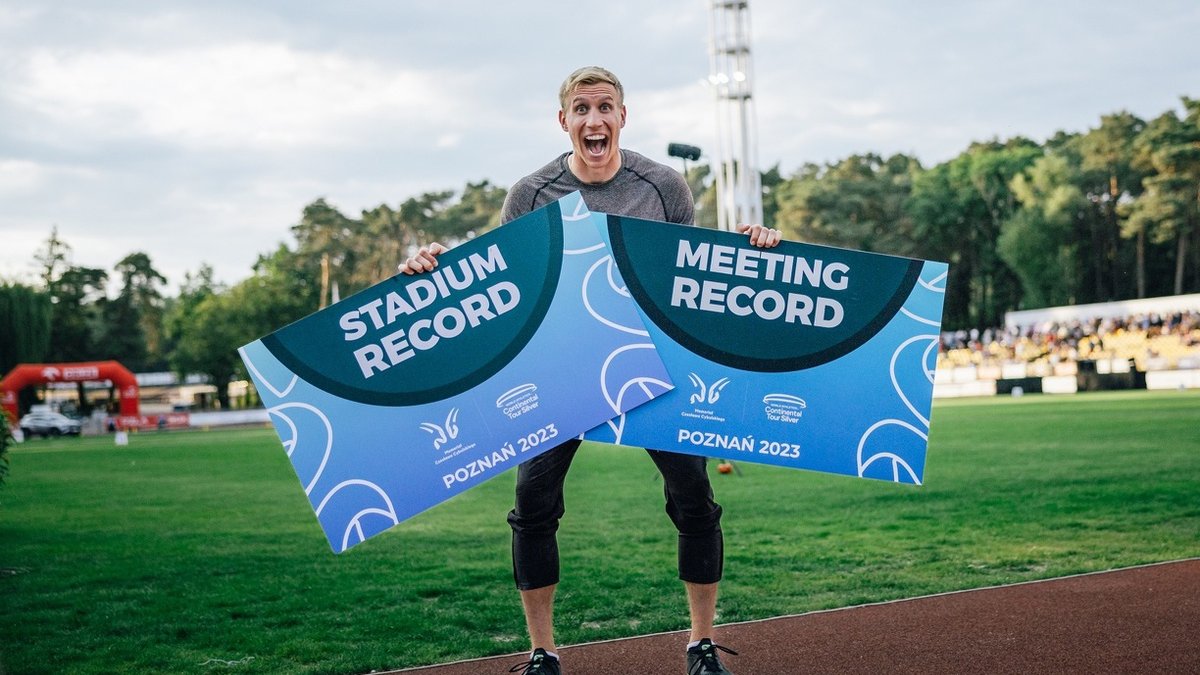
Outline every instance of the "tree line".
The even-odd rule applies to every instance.
[[[496,226],[506,191],[485,181],[467,184],[463,191],[437,191],[410,198],[394,208],[383,204],[352,218],[320,199],[304,207],[299,222],[290,228],[295,241],[258,256],[251,276],[229,287],[216,281],[209,264],[186,274],[175,297],[163,294],[167,281],[144,252],[134,252],[119,261],[111,271],[74,264],[71,247],[54,229],[36,256],[37,284],[0,283],[0,377],[19,363],[117,360],[134,372],[174,371],[179,374],[204,374],[214,383],[226,383],[243,372],[237,348],[309,314],[328,301],[334,283],[345,296],[390,276],[412,247],[430,241],[459,242]],[[220,407],[230,407],[226,387],[216,387]],[[21,409],[27,408],[34,392],[26,389]]]
[[[950,262],[943,326],[952,329],[1001,325],[1005,311],[1187,293],[1200,291],[1200,100],[1183,97],[1184,116],[1169,111],[1147,122],[1126,111],[1102,116],[1097,127],[1078,133],[1059,132],[1041,144],[1023,137],[975,143],[953,159],[926,169],[914,157],[857,155],[823,166],[810,164],[766,190],[764,210],[791,239]]]
[[[1083,132],[1058,132],[1041,144],[1023,137],[974,143],[954,158],[925,169],[915,156],[858,154],[827,164],[806,164],[785,177],[777,165],[762,173],[765,224],[781,229],[788,239],[949,262],[943,325],[946,330],[1000,325],[1007,310],[1200,292],[1200,99],[1182,98],[1183,116],[1172,110],[1146,121],[1126,111],[1101,116],[1098,126]],[[67,245],[54,231],[38,256],[38,285],[0,284],[0,374],[20,362],[118,359],[137,372],[170,369],[180,373],[202,373],[220,383],[242,373],[236,348],[308,314],[326,303],[335,287],[345,296],[394,274],[396,265],[417,245],[435,240],[453,245],[497,226],[506,189],[484,181],[453,190],[430,192],[349,216],[320,198],[305,207],[291,230],[294,240],[259,256],[251,276],[229,287],[216,282],[208,265],[186,275],[175,297],[163,296],[166,282],[145,253],[133,252],[109,271],[74,265]],[[715,228],[717,200],[709,166],[699,165],[687,172],[697,204],[697,225]],[[222,406],[228,406],[223,387],[217,387]]]

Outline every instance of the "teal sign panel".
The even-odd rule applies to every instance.
[[[676,389],[587,433],[588,439],[722,458],[917,484],[922,482],[947,264],[787,241],[770,250],[751,246],[745,235],[595,213],[602,237],[612,251],[612,277],[636,301]]]
[[[672,386],[631,298],[618,294],[592,299],[584,292],[610,253],[579,194],[573,194],[442,254],[435,272],[417,275],[397,275],[247,345],[239,350],[331,547],[338,553],[664,392]]]

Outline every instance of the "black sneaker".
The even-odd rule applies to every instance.
[[[543,648],[537,648],[533,652],[529,660],[514,666],[508,672],[515,673],[520,670],[521,675],[561,675],[561,670],[559,661],[556,657],[549,655]]]
[[[706,638],[701,640],[699,644],[687,650],[687,675],[734,675],[721,662],[718,655],[718,650],[737,656],[737,652],[723,646],[713,643],[710,639]]]

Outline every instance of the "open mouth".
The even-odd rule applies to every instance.
[[[584,139],[584,145],[588,154],[594,157],[600,157],[604,155],[608,145],[608,141],[607,136],[600,134],[587,135]]]

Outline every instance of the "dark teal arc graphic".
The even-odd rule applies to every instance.
[[[792,323],[670,306],[672,283],[677,275],[750,286],[756,290],[773,289],[782,293],[813,291],[779,282],[745,279],[674,266],[680,239],[739,248],[750,247],[743,235],[608,215],[608,231],[615,261],[634,299],[652,322],[675,342],[704,359],[742,370],[762,372],[787,372],[812,368],[834,360],[859,348],[886,326],[899,311],[919,280],[923,261],[823,246],[784,242],[771,252],[847,264],[852,271],[850,286],[845,292],[823,294],[841,301],[845,311],[843,324],[834,329],[823,329]]]
[[[407,329],[415,320],[432,317],[441,309],[456,305],[462,295],[483,290],[474,288],[438,300],[413,315],[400,317],[393,325],[370,331],[361,339],[348,343],[338,321],[344,314],[401,289],[420,276],[397,275],[262,338],[263,344],[279,361],[306,382],[333,395],[356,402],[385,406],[410,406],[439,401],[472,389],[506,367],[525,347],[540,328],[553,301],[563,265],[564,232],[559,204],[554,202],[439,256],[439,269],[445,269],[497,243],[509,268],[489,275],[482,286],[505,280],[516,284],[522,297],[517,308],[467,329],[453,339],[443,339],[430,351],[416,351],[412,358],[365,378],[353,355],[353,351],[398,329]]]

